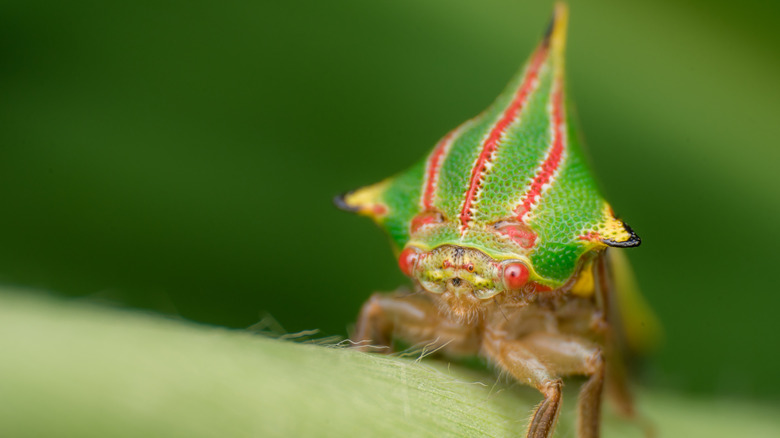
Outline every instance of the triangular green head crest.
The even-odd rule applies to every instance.
[[[386,230],[398,252],[409,244],[428,250],[441,245],[459,245],[479,249],[495,259],[521,258],[528,261],[535,280],[551,287],[561,286],[574,274],[583,256],[610,246],[629,247],[640,245],[639,237],[617,217],[600,193],[585,160],[567,105],[564,82],[564,53],[568,11],[565,5],[558,4],[546,34],[524,66],[490,107],[444,136],[425,159],[406,171],[379,183],[337,197],[336,202],[341,208],[371,217]]]

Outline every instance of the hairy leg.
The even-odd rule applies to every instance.
[[[545,397],[535,410],[527,432],[527,438],[548,438],[552,436],[561,404],[561,377],[569,375],[587,375],[590,379],[582,386],[578,403],[578,438],[595,438],[599,436],[601,396],[604,379],[604,363],[599,346],[577,337],[547,333],[534,333],[518,340],[511,340],[498,336],[487,336],[484,345],[485,352],[495,362],[519,381],[537,388]]]
[[[480,340],[479,325],[465,326],[448,318],[439,312],[438,308],[426,296],[418,294],[400,293],[385,294],[375,293],[364,303],[357,321],[353,340],[360,343],[357,348],[368,351],[370,345],[391,346],[393,338],[399,338],[413,344],[422,343],[432,343],[434,348],[441,348],[448,353],[458,355],[473,355],[478,353]]]

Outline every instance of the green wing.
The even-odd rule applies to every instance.
[[[619,249],[610,249],[605,251],[606,269],[610,278],[606,283],[607,290],[605,294],[608,300],[610,321],[617,331],[618,342],[633,354],[644,355],[652,351],[660,344],[662,337],[662,330],[658,319],[641,294],[628,259],[623,251]]]

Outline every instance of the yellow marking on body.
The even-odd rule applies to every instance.
[[[595,284],[593,272],[593,263],[590,259],[581,270],[574,284],[571,289],[571,294],[582,297],[589,297],[593,295],[595,288]]]
[[[610,206],[606,204],[604,214],[605,222],[599,229],[599,235],[601,239],[607,239],[616,242],[625,242],[631,239],[632,235],[627,230],[623,221],[615,217]]]
[[[382,217],[386,216],[388,212],[388,208],[381,200],[383,194],[391,182],[390,178],[378,183],[361,188],[344,196],[344,203],[350,207],[355,208],[357,213],[361,215],[367,216],[379,222]]]
[[[554,22],[552,32],[550,36],[550,42],[552,50],[552,54],[556,61],[556,72],[562,72],[563,68],[563,55],[565,50],[565,46],[568,20],[568,7],[563,3],[559,3],[555,5],[554,18]]]

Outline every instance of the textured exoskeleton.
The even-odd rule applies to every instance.
[[[413,343],[434,342],[447,354],[481,354],[519,381],[537,388],[545,397],[533,414],[526,436],[537,438],[552,436],[561,403],[562,376],[586,375],[578,403],[578,437],[598,437],[602,388],[608,380],[620,410],[629,415],[634,411],[626,389],[618,339],[637,344],[646,338],[636,328],[653,326],[649,315],[625,313],[626,297],[635,305],[625,260],[610,247],[633,247],[641,244],[638,236],[616,216],[601,195],[585,161],[566,101],[564,81],[564,48],[568,9],[563,5],[557,5],[550,28],[526,64],[490,108],[446,134],[425,159],[407,171],[379,183],[336,197],[336,204],[344,209],[369,216],[389,233],[401,270],[414,281],[415,292],[372,296],[361,311],[353,340],[390,345],[394,336]]]

